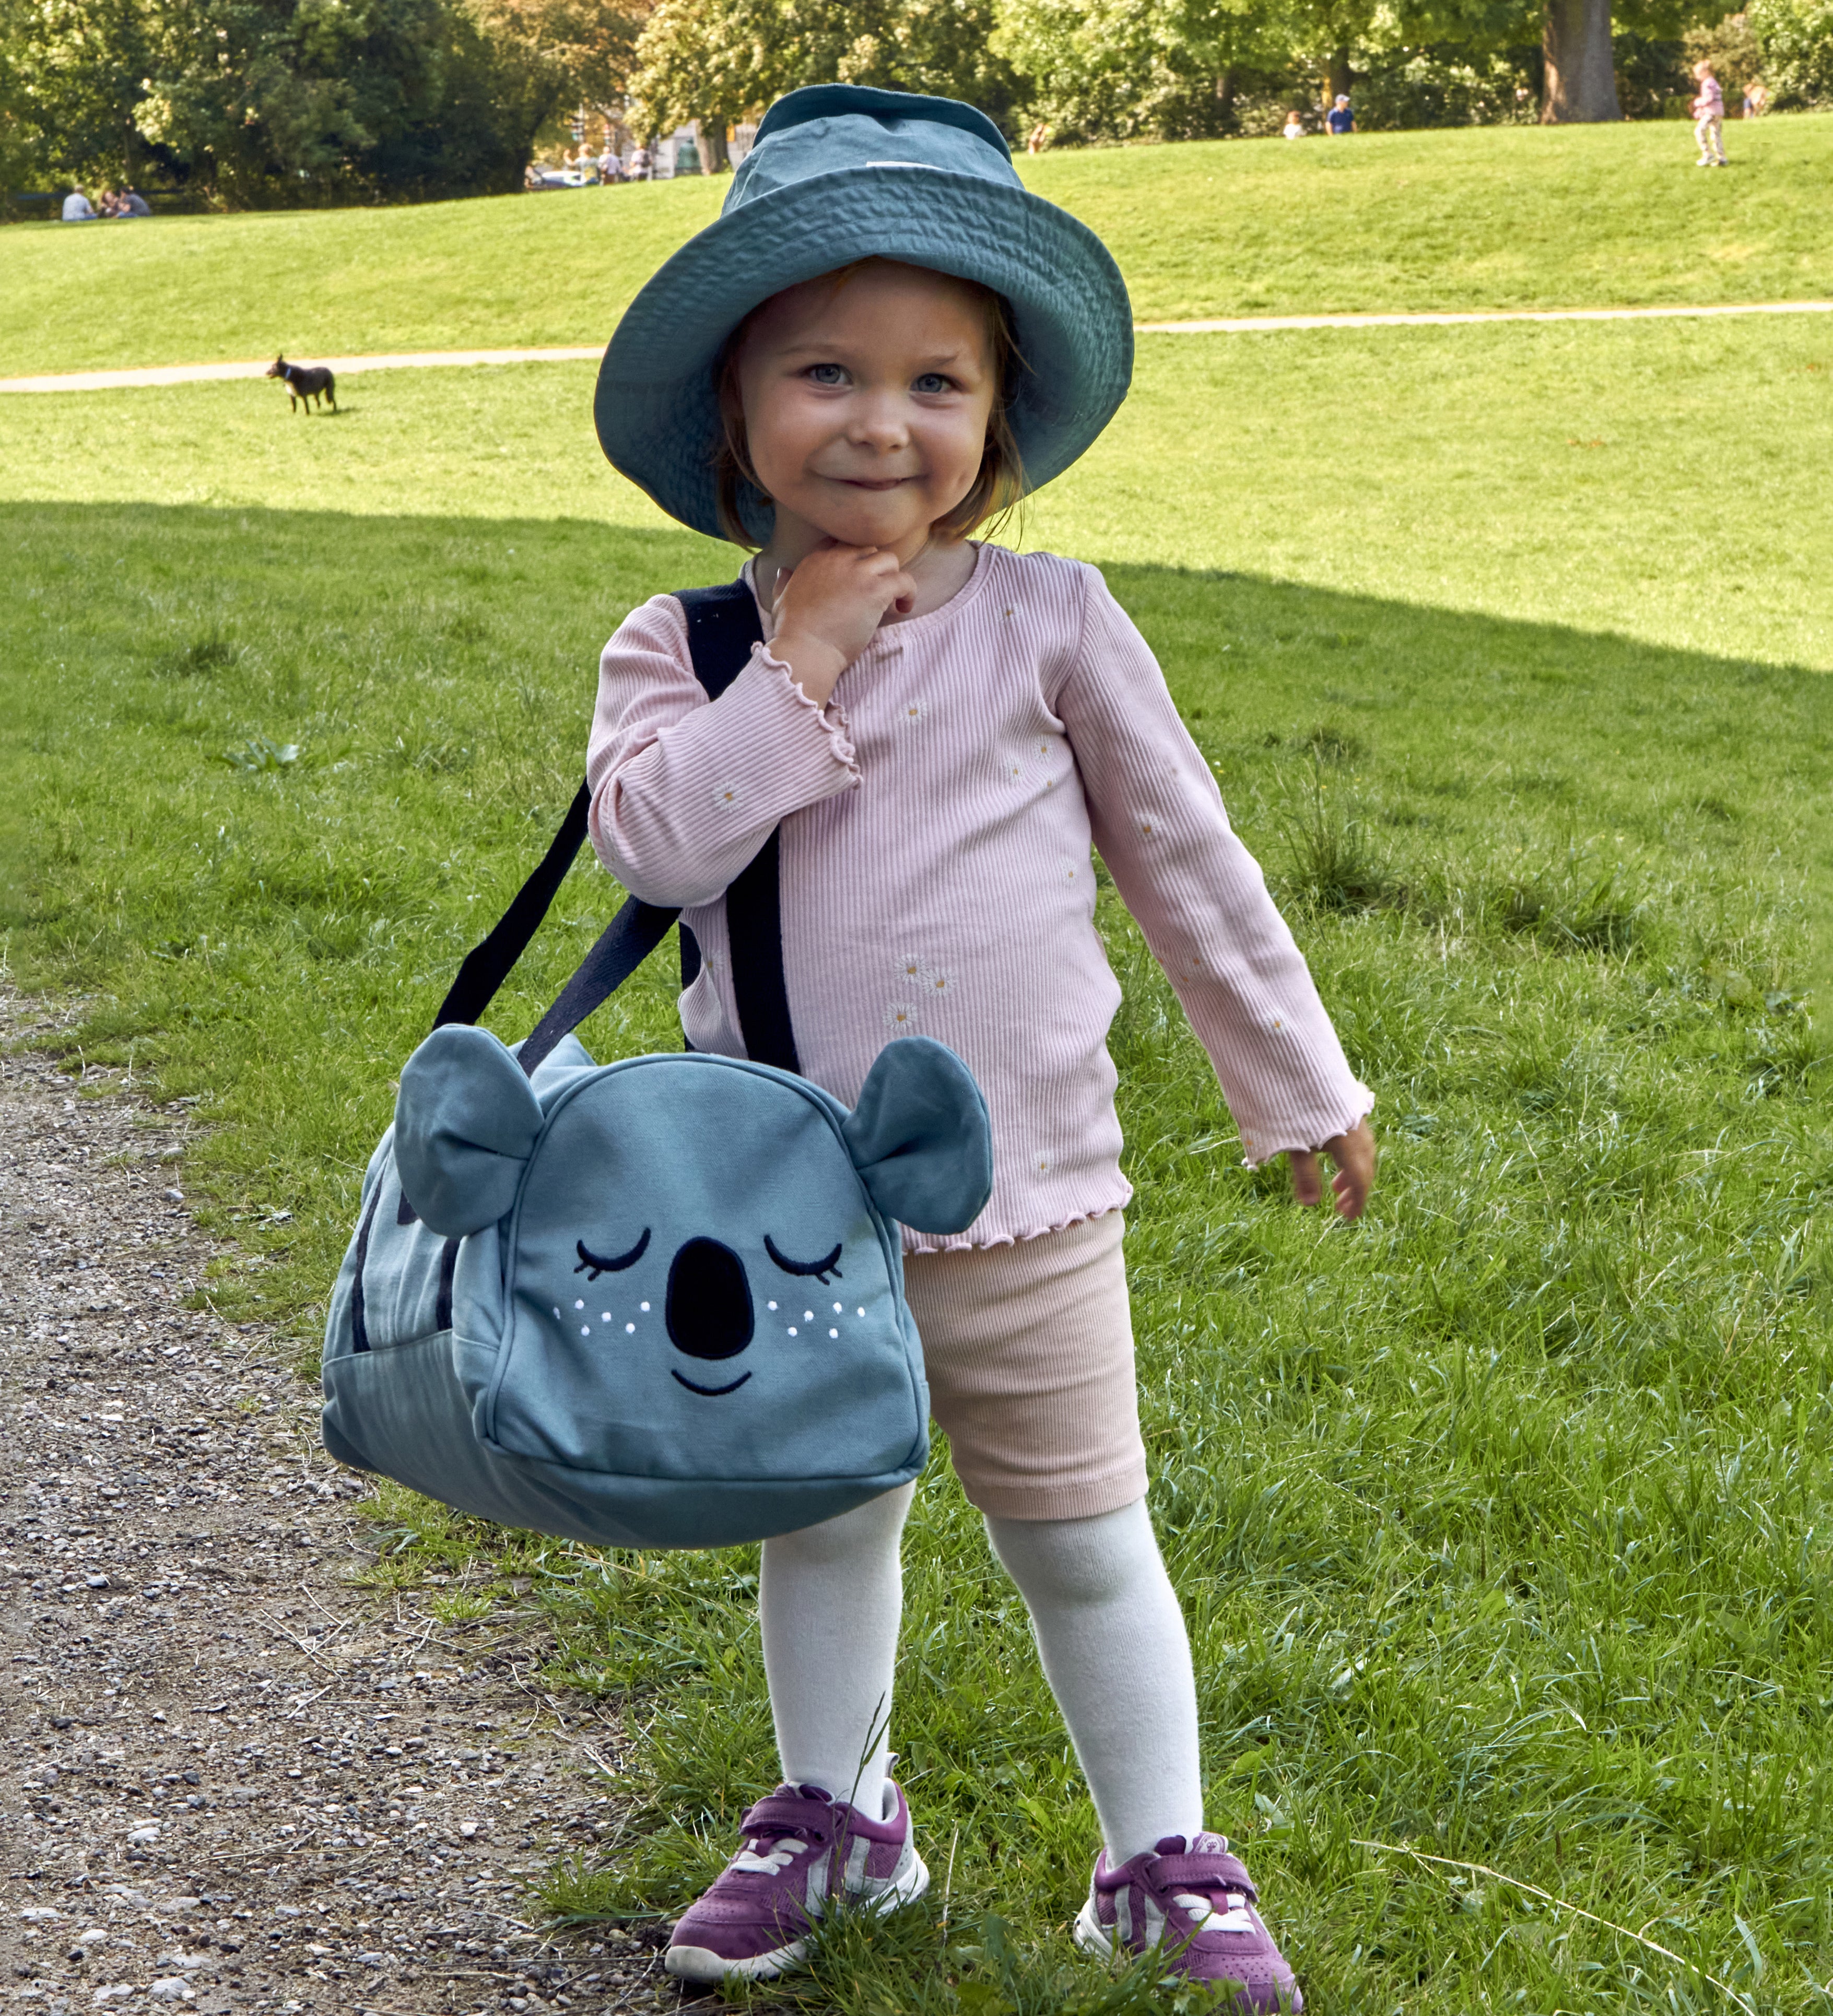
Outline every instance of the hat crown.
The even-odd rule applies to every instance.
[[[1022,187],[1003,135],[986,114],[958,101],[842,84],[805,87],[779,99],[765,114],[751,152],[736,172],[722,214],[812,177],[848,171],[888,167],[931,169],[1017,188]]]

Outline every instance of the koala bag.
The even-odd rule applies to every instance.
[[[462,973],[435,1028],[402,1071],[394,1122],[368,1165],[358,1225],[331,1298],[323,1364],[325,1444],[333,1455],[474,1514],[588,1543],[645,1547],[722,1546],[794,1530],[833,1517],[916,1476],[927,1457],[927,1396],[918,1336],[903,1297],[899,1222],[931,1232],[965,1229],[991,1191],[990,1130],[981,1091],[954,1053],[920,1035],[894,1039],[875,1060],[853,1111],[797,1075],[782,983],[774,840],[727,895],[733,945],[773,951],[776,968],[738,990],[741,1024],[753,1060],[689,1052],[595,1064],[571,1031],[664,936],[675,913],[628,902],[538,1028],[513,1049],[471,1024],[534,931],[584,837],[583,789],[546,862]],[[734,656],[754,609],[747,589],[687,597],[697,671],[711,692],[705,660]],[[723,595],[711,648],[695,602]]]

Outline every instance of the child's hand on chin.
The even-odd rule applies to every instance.
[[[1332,1183],[1337,1214],[1345,1221],[1352,1221],[1362,1215],[1374,1180],[1377,1154],[1373,1131],[1365,1118],[1349,1132],[1327,1140],[1321,1150],[1337,1165]],[[1322,1185],[1317,1155],[1309,1151],[1293,1150],[1288,1157],[1292,1189],[1296,1201],[1302,1206],[1314,1206],[1321,1201]]]
[[[867,647],[889,608],[907,611],[914,598],[916,585],[892,552],[880,549],[830,544],[806,555],[790,572],[779,572],[775,607],[777,628],[770,646],[772,654],[788,665],[805,693],[819,705],[825,704],[842,672]]]

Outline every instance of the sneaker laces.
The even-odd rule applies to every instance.
[[[733,1870],[772,1876],[780,1875],[795,1856],[805,1852],[810,1845],[806,1840],[786,1836],[776,1838],[766,1849],[762,1836],[746,1842],[728,1866]]]
[[[1169,1900],[1188,1914],[1194,1933],[1208,1931],[1242,1932],[1252,1931],[1255,1928],[1244,1894],[1237,1891],[1223,1892],[1226,1908],[1218,1910],[1215,1897],[1190,1892],[1174,1892]]]

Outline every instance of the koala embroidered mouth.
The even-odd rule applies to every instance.
[[[697,1395],[707,1397],[715,1397],[731,1394],[747,1382],[752,1375],[749,1370],[741,1373],[738,1378],[726,1385],[713,1387],[702,1386],[686,1378],[678,1370],[671,1368],[672,1376],[684,1387]]]

